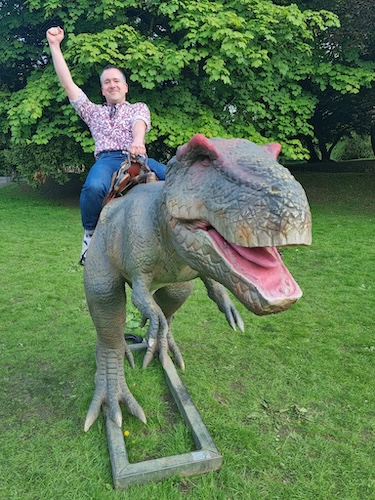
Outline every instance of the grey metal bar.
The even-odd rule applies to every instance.
[[[204,473],[220,469],[222,462],[222,458],[178,374],[173,363],[170,359],[166,367],[165,372],[167,383],[177,405],[184,419],[185,423],[192,433],[197,450],[188,453],[166,457],[130,464],[129,462],[122,430],[109,418],[107,406],[103,406],[106,424],[106,430],[112,470],[113,481],[115,489],[125,489],[134,484],[141,484],[152,481],[159,481],[174,475],[185,476]],[[133,350],[139,350],[139,344],[134,344],[138,347]]]

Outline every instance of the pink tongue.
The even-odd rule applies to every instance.
[[[276,249],[272,247],[259,247],[249,248],[238,246],[234,244],[229,244],[234,250],[246,260],[251,262],[264,268],[269,268],[276,267],[278,264],[280,259],[275,255]]]
[[[216,244],[218,250],[239,274],[256,286],[263,296],[268,298],[269,300],[294,297],[299,298],[301,294],[299,287],[283,263],[278,251],[275,247],[254,247],[250,248],[238,246],[224,240],[215,230],[210,230],[211,237]]]

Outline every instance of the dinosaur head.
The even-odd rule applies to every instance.
[[[275,313],[285,309],[301,297],[302,292],[280,257],[277,247],[289,245],[311,245],[311,215],[305,192],[289,171],[276,161],[281,148],[277,142],[260,147],[244,139],[208,139],[201,135],[195,135],[189,142],[178,149],[175,157],[169,161],[164,191],[164,198],[170,232],[175,249],[186,262],[201,275],[206,275],[220,282],[235,294],[246,307],[257,314]]]

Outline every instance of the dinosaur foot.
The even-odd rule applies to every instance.
[[[124,372],[124,355],[121,349],[106,349],[98,347],[97,352],[97,369],[95,381],[96,386],[94,395],[86,417],[84,428],[86,433],[96,420],[100,412],[102,405],[107,405],[109,417],[121,428],[122,424],[122,415],[120,403],[123,403],[129,412],[146,424],[146,418],[142,408],[131,393],[126,383]]]
[[[150,337],[148,341],[148,346],[143,362],[143,368],[146,368],[152,360],[156,352],[159,352],[159,358],[164,369],[166,370],[167,364],[170,359],[168,352],[169,350],[173,355],[175,364],[184,371],[185,365],[183,358],[179,349],[170,331],[166,336],[160,336],[156,339]]]

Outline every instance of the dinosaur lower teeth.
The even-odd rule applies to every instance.
[[[193,233],[188,233],[185,239],[185,245],[190,248],[191,247],[192,247],[194,243],[195,237]]]
[[[215,252],[211,252],[209,253],[211,261],[211,262],[215,264],[219,264],[222,263],[222,257],[218,254]]]
[[[192,249],[196,252],[197,252],[201,249],[202,245],[200,241],[196,239],[195,239],[192,245]]]
[[[248,284],[241,280],[239,283],[241,290],[241,291],[244,295],[249,289],[249,288]]]

